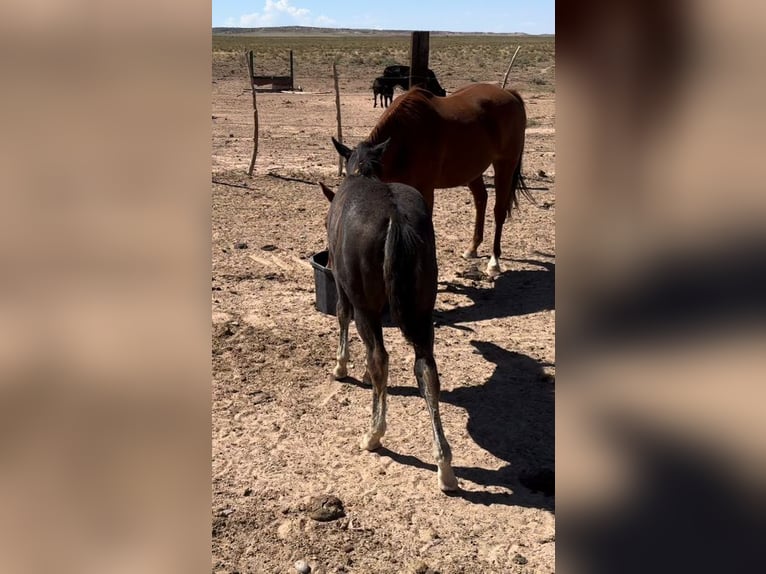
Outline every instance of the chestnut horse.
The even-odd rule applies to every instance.
[[[329,253],[329,259],[337,289],[337,314],[340,330],[340,338],[334,375],[338,379],[347,377],[349,321],[353,318],[367,351],[365,381],[371,383],[373,395],[371,429],[362,438],[361,447],[368,450],[378,449],[386,429],[386,405],[388,370],[388,355],[383,342],[382,313],[386,304],[405,338],[412,344],[415,353],[414,374],[431,418],[439,487],[444,491],[457,490],[458,484],[451,466],[451,451],[442,428],[439,412],[440,381],[433,354],[434,342],[433,310],[436,298],[438,273],[433,225],[424,199],[416,189],[400,183],[386,184],[377,179],[356,174],[379,161],[385,147],[385,143],[375,146],[362,145],[347,155],[338,148],[347,161],[347,175],[336,193],[320,183],[324,194],[331,202],[326,222]]]
[[[473,239],[463,257],[475,258],[484,233],[484,221],[488,196],[482,175],[490,164],[494,166],[496,197],[494,209],[495,227],[493,250],[486,272],[493,276],[500,273],[501,238],[503,225],[513,205],[518,206],[518,191],[532,199],[522,177],[521,164],[525,139],[526,119],[525,105],[518,92],[501,88],[492,84],[477,83],[468,85],[445,97],[439,97],[422,88],[413,88],[395,100],[383,114],[364,143],[375,145],[391,139],[382,158],[379,172],[374,174],[385,182],[401,182],[416,188],[421,192],[429,208],[433,211],[434,189],[467,185],[471,190],[476,211]]]

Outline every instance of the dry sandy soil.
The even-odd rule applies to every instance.
[[[214,51],[212,77],[212,321],[213,325],[212,572],[295,572],[294,562],[304,559],[315,573],[462,572],[548,573],[554,571],[555,524],[553,488],[555,347],[554,312],[555,237],[554,92],[530,81],[534,70],[510,84],[525,96],[530,121],[523,170],[538,204],[523,201],[504,228],[502,275],[493,282],[483,275],[493,234],[491,188],[485,241],[475,262],[460,258],[472,233],[473,208],[467,187],[437,190],[434,213],[439,265],[435,353],[442,381],[441,413],[461,491],[448,497],[437,488],[429,419],[412,374],[414,354],[395,328],[384,329],[390,358],[388,429],[381,451],[361,452],[357,442],[370,423],[371,391],[360,381],[364,370],[363,346],[352,327],[350,379],[335,381],[331,377],[338,337],[337,319],[314,310],[314,275],[307,258],[326,247],[324,220],[328,205],[315,181],[337,187],[337,156],[328,138],[335,133],[335,102],[329,70],[305,70],[296,79],[304,93],[259,93],[260,141],[255,176],[246,175],[252,148],[252,100],[241,55]],[[372,106],[370,84],[378,69],[371,65],[369,74],[341,77],[344,140],[352,146],[368,134],[382,112]],[[477,74],[457,59],[435,66],[448,92]],[[315,496],[336,495],[344,504],[345,516],[324,522],[311,518]],[[503,77],[488,72],[482,81],[496,81]]]

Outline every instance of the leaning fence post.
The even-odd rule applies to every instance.
[[[336,106],[337,130],[337,138],[338,142],[343,143],[342,131],[340,99],[339,94],[338,78],[336,62],[333,62],[332,66],[332,70],[334,81],[335,98]],[[338,171],[338,176],[341,176],[343,172],[343,158],[339,156]]]
[[[248,171],[248,175],[252,177],[253,172],[258,150],[258,134],[259,126],[256,93],[256,87],[254,79],[253,50],[250,50],[247,54],[246,58],[252,92],[254,121],[254,134],[253,138],[254,144],[252,156]]]
[[[509,73],[512,66],[520,49],[521,45],[518,45],[516,50],[512,58],[504,76],[502,86],[500,86],[504,89],[506,85]]]

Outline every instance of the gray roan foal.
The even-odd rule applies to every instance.
[[[392,317],[415,350],[414,373],[431,418],[439,487],[444,491],[458,490],[458,484],[451,466],[451,450],[444,434],[439,413],[440,382],[433,354],[434,334],[432,316],[437,290],[437,267],[434,232],[429,210],[420,193],[412,187],[397,183],[383,183],[375,176],[379,171],[379,161],[388,142],[373,146],[362,144],[353,150],[333,140],[336,149],[346,160],[347,177],[343,180],[336,193],[320,183],[322,190],[331,203],[327,217],[329,261],[337,287],[337,313],[340,329],[340,339],[334,375],[337,380],[347,376],[349,322],[353,318],[367,351],[365,381],[371,384],[373,393],[371,429],[361,439],[361,447],[370,451],[379,448],[386,429],[386,405],[388,370],[388,354],[383,344],[382,315],[387,302]]]

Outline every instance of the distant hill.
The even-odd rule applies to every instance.
[[[389,30],[367,29],[331,28],[300,26],[283,26],[279,27],[244,28],[238,27],[212,27],[212,33],[216,35],[263,35],[286,36],[296,35],[305,36],[320,36],[324,35],[335,36],[343,35],[364,36],[374,36],[409,35],[412,30]],[[431,35],[440,35],[445,36],[460,35],[513,36],[553,36],[553,34],[532,35],[524,33],[505,33],[469,32],[431,31]]]

